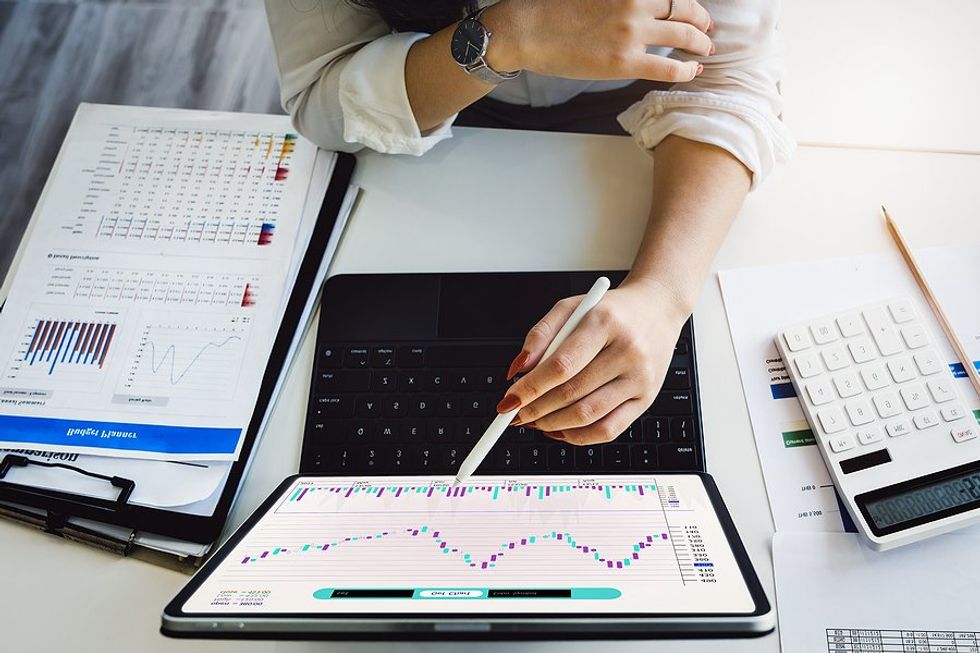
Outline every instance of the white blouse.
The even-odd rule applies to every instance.
[[[348,0],[266,0],[265,5],[277,57],[283,105],[299,132],[325,149],[353,152],[365,147],[381,152],[421,155],[451,134],[452,117],[441,126],[420,134],[407,95],[404,74],[406,57],[411,44],[427,35],[422,33],[392,33],[376,12],[349,5]],[[755,187],[777,163],[789,158],[795,143],[779,117],[782,105],[778,84],[782,73],[781,46],[777,25],[780,0],[700,0],[715,21],[711,37],[717,52],[708,58],[675,51],[669,56],[700,61],[705,66],[702,74],[690,82],[676,84],[667,91],[652,91],[617,117],[620,123],[644,149],[651,149],[671,134],[725,148],[751,170]],[[489,96],[509,103],[543,106],[557,105],[580,93],[621,88],[632,81],[585,81],[548,77],[526,72],[519,77],[498,85]]]

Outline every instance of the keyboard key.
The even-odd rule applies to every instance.
[[[856,363],[864,363],[877,358],[877,353],[873,344],[869,338],[865,336],[861,336],[851,341],[847,345],[852,357]]]
[[[409,450],[401,447],[396,446],[390,449],[390,458],[388,462],[387,468],[393,472],[405,472],[411,469],[410,461],[408,456]]]
[[[334,418],[353,417],[354,405],[352,398],[333,395],[327,395],[323,396],[318,396],[315,402],[315,406],[323,417]]]
[[[449,380],[447,373],[440,371],[430,371],[425,376],[425,388],[431,391],[445,391],[448,387]]]
[[[460,412],[460,407],[456,396],[443,396],[436,401],[435,408],[436,414],[440,416],[457,416]]]
[[[410,401],[410,413],[416,416],[425,417],[433,415],[435,410],[435,401],[433,398],[425,396],[415,396]]]
[[[860,373],[866,387],[870,390],[875,390],[883,388],[889,385],[889,381],[883,366],[879,364],[873,364],[868,366],[861,368]]]
[[[448,446],[442,450],[442,464],[444,468],[448,468],[450,472],[455,473],[459,467],[466,453],[459,448],[454,446]]]
[[[366,440],[371,436],[372,430],[369,422],[358,421],[354,421],[347,424],[347,434],[353,441],[362,441]]]
[[[903,348],[897,334],[884,310],[879,307],[873,307],[862,312],[868,325],[871,334],[880,352],[884,356],[889,356],[902,351]]]
[[[902,419],[886,424],[885,430],[890,437],[899,437],[911,433],[911,427],[909,421],[905,419]]]
[[[422,390],[422,375],[418,372],[402,372],[398,374],[398,389],[403,392],[413,392]]]
[[[893,320],[897,323],[901,324],[913,320],[915,316],[911,303],[906,300],[897,300],[888,304],[888,308]]]
[[[356,408],[355,412],[358,417],[377,417],[381,415],[381,403],[377,398],[369,397],[359,397],[356,402]]]
[[[817,378],[805,384],[807,394],[814,405],[824,405],[834,400],[834,394],[832,388],[825,378]]]
[[[374,372],[372,376],[372,389],[376,391],[385,392],[390,392],[396,390],[396,375],[392,372]]]
[[[846,371],[839,375],[834,377],[833,381],[839,395],[843,398],[847,398],[861,394],[862,389],[857,377],[852,371]]]
[[[881,431],[878,427],[868,427],[858,431],[856,435],[858,442],[862,445],[869,445],[881,441],[883,438]]]
[[[650,470],[657,469],[658,464],[655,446],[642,444],[631,446],[631,465],[633,469],[640,470]]]
[[[547,466],[550,471],[560,471],[571,470],[573,467],[574,453],[573,449],[570,445],[560,444],[556,444],[548,446],[547,453]]]
[[[518,470],[519,454],[516,446],[498,446],[494,447],[493,453],[495,466],[498,470],[505,471]]]
[[[955,427],[951,429],[950,434],[955,442],[960,443],[970,440],[975,439],[978,435],[977,427],[973,426],[967,426],[965,427]]]
[[[928,339],[924,328],[918,324],[913,324],[900,328],[900,333],[906,345],[910,349],[917,349],[928,345]]]
[[[944,421],[949,422],[964,418],[967,414],[961,405],[953,405],[941,408],[941,414]]]
[[[846,428],[846,424],[843,413],[838,406],[832,405],[818,411],[817,415],[823,429],[827,434],[831,434],[839,432]]]
[[[784,341],[791,352],[801,351],[810,347],[813,344],[805,327],[794,327],[786,330],[783,334]]]
[[[429,424],[428,432],[430,440],[440,442],[447,442],[455,438],[455,434],[454,423],[447,421],[434,421]]]
[[[903,357],[888,360],[887,366],[893,380],[897,383],[901,383],[913,379],[916,375],[912,366],[912,362],[909,358]]]
[[[387,470],[387,464],[390,459],[390,451],[385,447],[365,446],[352,448],[354,460],[358,467],[374,473]]]
[[[673,392],[671,393],[661,393],[654,401],[649,410],[653,413],[663,415],[689,415],[693,413],[693,401],[690,393],[684,392]]]
[[[462,391],[469,391],[475,389],[476,385],[475,375],[470,372],[457,373],[450,374],[450,387],[455,390]]]
[[[464,400],[462,408],[464,414],[473,416],[482,415],[488,415],[491,413],[490,402],[486,396],[478,395],[470,395]]]
[[[419,368],[423,366],[424,362],[424,351],[422,347],[402,346],[397,349],[396,356],[396,362],[398,367],[403,368]]]
[[[792,360],[800,376],[804,378],[809,378],[818,374],[822,371],[821,365],[815,355],[811,353],[804,353],[797,356]]]
[[[830,448],[833,452],[838,453],[852,449],[855,445],[853,438],[849,435],[841,435],[833,437],[829,441]]]
[[[393,396],[384,400],[384,414],[389,417],[403,417],[407,415],[409,402],[405,397],[397,396]]]
[[[328,345],[324,349],[321,358],[320,356],[319,367],[327,369],[335,369],[341,367],[342,363],[342,354],[340,350],[332,346]]]
[[[425,355],[425,364],[429,367],[445,367],[449,368],[470,367],[483,367],[506,368],[519,352],[513,345],[433,345],[427,348]]]
[[[835,371],[848,366],[849,362],[847,355],[842,347],[838,345],[836,345],[826,348],[821,351],[821,356],[827,369],[831,371]]]
[[[947,379],[931,379],[927,381],[927,386],[931,395],[936,403],[942,403],[953,400],[955,397],[951,384]]]
[[[351,470],[354,464],[352,452],[352,447],[346,446],[328,446],[323,448],[322,452],[316,455],[314,459],[320,462],[324,471],[343,472]]]
[[[854,313],[849,313],[836,318],[837,325],[843,336],[848,338],[859,335],[864,332],[864,327],[858,315]]]
[[[691,387],[689,372],[688,368],[684,367],[671,367],[668,371],[662,388],[671,390],[688,389]]]
[[[578,470],[593,470],[599,468],[601,464],[601,453],[599,447],[595,446],[583,446],[575,448],[575,465]]]
[[[461,420],[458,424],[458,434],[461,440],[468,442],[481,437],[490,423],[488,420]],[[531,430],[524,427],[517,427],[516,435],[513,437],[517,437],[525,431],[530,432]]]
[[[920,373],[924,376],[928,376],[939,372],[944,368],[939,361],[937,354],[931,350],[926,350],[915,353],[913,357],[916,365]]]
[[[818,322],[811,325],[810,329],[814,342],[819,345],[826,344],[838,340],[839,336],[837,330],[832,322],[828,320]]]
[[[377,368],[390,368],[394,366],[395,353],[393,347],[375,347],[371,354],[371,366]]]
[[[638,420],[630,425],[617,437],[617,441],[625,443],[638,443],[642,441],[642,428]]]
[[[348,348],[345,354],[344,362],[346,367],[351,368],[367,368],[369,365],[369,353],[367,348],[355,347],[357,348]]]
[[[317,391],[322,393],[345,392],[361,392],[369,390],[371,385],[371,375],[370,371],[338,370],[321,370],[317,378]]]
[[[933,411],[925,411],[913,416],[913,423],[917,429],[924,430],[938,425],[940,421],[938,414]]]
[[[689,353],[689,342],[685,339],[681,338],[675,345],[674,352],[675,355],[681,355]]]
[[[673,442],[692,442],[695,436],[693,421],[690,417],[673,417],[670,422],[670,440]]]
[[[654,442],[658,443],[667,441],[669,437],[669,426],[668,419],[663,417],[646,417],[641,420],[643,436],[643,439],[648,442]]]
[[[477,387],[481,390],[497,390],[503,388],[505,380],[505,372],[487,371],[481,371],[476,374]]]
[[[526,445],[521,447],[521,470],[531,470],[535,471],[545,469],[547,460],[545,445]]]
[[[427,432],[426,425],[422,422],[410,421],[402,421],[399,426],[399,430],[402,440],[406,443],[416,443],[422,441],[425,437]]]
[[[608,444],[603,446],[602,459],[603,457],[604,468],[612,470],[622,470],[629,469],[629,446],[621,444]]]
[[[861,426],[876,420],[871,407],[867,400],[863,398],[857,399],[853,399],[845,404],[845,409],[848,415],[849,420],[853,426]]]
[[[375,428],[375,433],[378,440],[388,442],[392,442],[396,440],[399,429],[399,422],[393,421],[384,421],[377,424]]]
[[[658,456],[661,469],[668,470],[679,470],[692,469],[696,467],[696,456],[694,446],[683,444],[669,444],[658,446]]]
[[[415,461],[420,471],[432,473],[437,466],[435,457],[436,449],[427,447],[418,450],[415,456]]]
[[[930,402],[923,387],[919,384],[911,384],[900,388],[900,394],[908,410],[913,411],[928,406]]]
[[[887,391],[873,396],[873,401],[880,417],[886,419],[898,414],[902,410],[897,397],[893,392]]]

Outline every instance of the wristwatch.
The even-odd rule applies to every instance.
[[[484,7],[471,14],[461,21],[454,32],[451,42],[451,52],[454,59],[467,73],[486,83],[495,85],[518,76],[521,71],[505,72],[494,70],[484,59],[489,45],[491,34],[481,22],[480,17],[487,7]]]

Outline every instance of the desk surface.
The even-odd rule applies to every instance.
[[[331,272],[369,271],[602,268],[629,265],[646,216],[651,161],[626,138],[459,130],[456,137],[422,159],[361,154],[358,177],[365,191]],[[877,215],[878,204],[885,201],[916,246],[980,239],[980,222],[975,214],[980,203],[980,157],[970,156],[802,148],[793,162],[750,197],[716,261],[715,269],[881,251],[892,247]],[[8,650],[65,649],[94,653],[109,650],[284,651],[323,649],[323,644],[255,642],[243,643],[175,642],[157,635],[160,610],[186,580],[186,576],[134,560],[119,558],[7,523],[0,523],[0,573],[5,591],[0,594],[0,617]],[[695,313],[708,467],[716,478],[770,598],[773,594],[770,546],[772,524],[716,277],[709,277]],[[231,520],[236,525],[297,465],[313,347],[311,331],[296,361]],[[757,641],[666,641],[656,646],[663,651],[778,651],[776,634]],[[489,196],[464,171],[491,171],[509,190]],[[534,651],[587,651],[589,643],[540,643]],[[608,643],[619,652],[649,650],[649,642]],[[455,650],[453,645],[406,644],[397,650]],[[455,199],[471,192],[478,199],[463,216]],[[332,644],[331,650],[373,650],[376,644]],[[504,650],[503,646],[475,643],[474,648]],[[505,159],[514,163],[503,170],[492,163]],[[516,241],[506,234],[523,233]]]

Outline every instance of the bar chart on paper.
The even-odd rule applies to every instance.
[[[229,596],[261,587],[273,590],[262,602],[274,609],[341,610],[332,599],[359,598],[356,609],[385,611],[433,609],[418,605],[437,588],[467,588],[464,597],[489,599],[520,594],[539,599],[524,609],[609,610],[724,610],[739,586],[738,568],[698,476],[608,477],[593,480],[559,477],[547,479],[476,480],[454,488],[445,480],[394,478],[355,482],[342,479],[305,479],[290,487],[199,590],[200,606],[230,607]],[[488,611],[514,609],[493,601],[486,600]],[[456,609],[449,602],[438,609]]]

